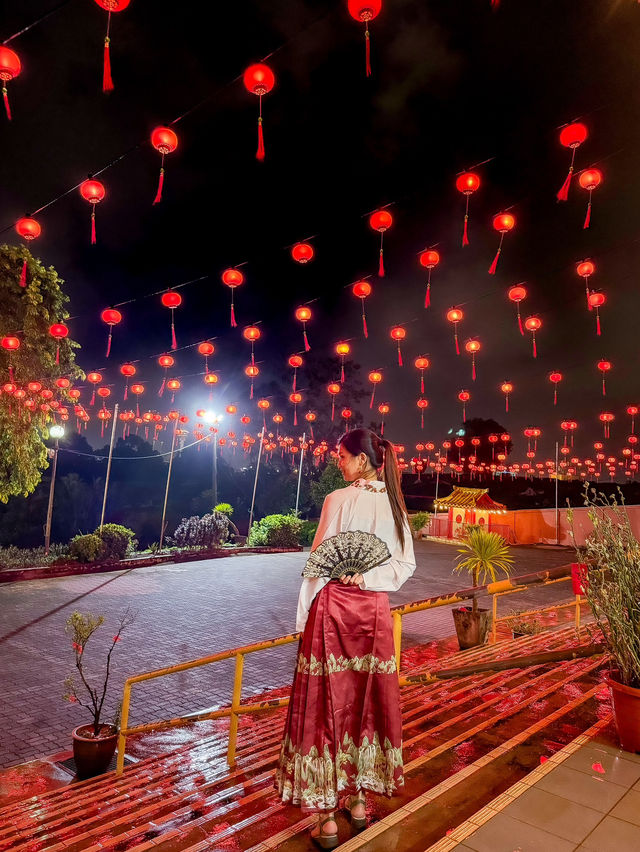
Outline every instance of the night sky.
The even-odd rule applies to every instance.
[[[523,460],[525,426],[543,428],[542,457],[550,457],[563,418],[579,421],[578,448],[585,455],[602,435],[599,412],[615,412],[609,445],[617,455],[630,431],[625,406],[640,402],[638,370],[640,150],[640,5],[631,0],[504,0],[495,14],[488,0],[383,0],[383,11],[371,26],[373,77],[364,79],[364,30],[346,12],[346,0],[160,4],[137,0],[112,19],[113,94],[101,92],[102,49],[107,14],[92,0],[72,0],[9,45],[22,57],[23,73],[9,85],[14,121],[1,120],[0,200],[2,239],[18,243],[12,224],[113,162],[100,176],[108,196],[97,208],[98,245],[89,245],[90,208],[75,189],[37,215],[44,233],[31,250],[65,279],[70,301],[70,334],[83,345],[78,360],[84,370],[100,369],[121,393],[120,363],[138,359],[139,378],[149,384],[144,404],[154,406],[162,374],[154,359],[170,346],[169,313],[151,293],[206,275],[180,290],[184,302],[175,314],[179,347],[215,338],[216,406],[233,402],[256,419],[261,381],[290,375],[285,359],[302,347],[302,332],[292,313],[302,303],[310,302],[308,370],[342,338],[349,340],[362,373],[381,368],[385,379],[375,396],[391,405],[386,434],[397,442],[440,441],[461,418],[458,390],[471,391],[468,416],[496,417],[516,438],[513,459]],[[591,136],[577,151],[576,170],[595,165],[604,172],[603,185],[594,192],[591,228],[582,230],[588,195],[574,180],[568,203],[555,202],[571,156],[558,142],[558,127],[576,119],[586,122]],[[246,92],[240,77],[248,64],[265,59],[276,73],[276,87],[263,101],[266,162],[255,160],[257,99]],[[163,202],[153,207],[160,157],[148,142],[151,130],[178,117],[179,149],[167,158]],[[55,0],[2,3],[2,41],[59,5]],[[530,292],[521,312],[541,317],[537,360],[532,358],[530,334],[521,338],[507,288],[524,280]],[[606,294],[600,339],[574,265],[589,256],[599,267],[591,283]],[[472,383],[470,356],[456,357],[446,310],[454,304],[466,311],[459,339],[479,338],[478,381]],[[465,199],[455,190],[455,174],[489,160],[476,169],[484,184],[470,200],[470,247],[460,247]],[[386,278],[377,279],[378,237],[368,226],[367,213],[388,204],[395,223],[385,236]],[[251,350],[240,332],[249,323],[259,323],[263,335],[255,350],[262,376],[252,403],[244,371]],[[486,274],[500,238],[491,227],[492,216],[507,208],[516,216],[516,228],[506,236],[497,275]],[[239,329],[229,329],[229,290],[219,282],[222,269],[241,263],[247,282],[235,292]],[[106,329],[99,319],[102,308],[127,301],[108,362],[104,356]],[[425,276],[416,256],[435,245],[442,261],[432,276],[432,308],[423,309]],[[366,305],[370,338],[362,337],[359,302],[350,291],[350,284],[368,274],[374,290]],[[208,402],[201,376],[187,379],[178,404],[190,411]],[[412,359],[428,354],[426,429],[419,431],[419,378]],[[310,237],[317,254],[313,263],[300,267],[289,258],[290,244]],[[201,372],[204,361],[193,349],[177,354],[176,376]],[[393,324],[406,325],[405,366],[399,369],[389,331]],[[604,400],[596,362],[602,357],[613,362]],[[564,373],[556,409],[548,373],[554,369]],[[499,386],[506,379],[515,384],[507,416]],[[330,408],[329,395],[303,402],[302,408]]]

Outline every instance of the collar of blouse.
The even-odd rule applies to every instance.
[[[362,478],[354,480],[351,484],[352,486],[376,493],[386,493],[386,487],[384,482],[379,480],[373,480]]]

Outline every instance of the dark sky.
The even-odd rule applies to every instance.
[[[439,440],[460,420],[459,389],[471,391],[470,416],[496,417],[517,437],[514,457],[522,457],[526,425],[543,428],[542,453],[550,455],[564,417],[579,420],[579,448],[586,454],[601,436],[600,411],[616,413],[610,448],[618,453],[629,431],[625,407],[640,400],[638,381],[640,138],[640,5],[628,0],[505,0],[494,14],[488,0],[384,0],[382,14],[371,24],[373,77],[365,80],[363,30],[346,13],[346,1],[159,4],[136,0],[112,21],[112,63],[116,90],[106,97],[101,91],[101,63],[106,14],[91,0],[71,0],[48,19],[10,43],[23,61],[23,74],[9,86],[15,120],[1,122],[0,225],[13,243],[12,222],[68,190],[94,171],[130,152],[101,175],[109,194],[97,211],[98,246],[89,246],[89,206],[75,190],[38,215],[44,231],[33,252],[57,268],[71,297],[71,335],[83,345],[78,361],[85,370],[100,369],[121,388],[118,365],[136,359],[150,399],[162,376],[153,358],[169,345],[169,313],[151,292],[205,275],[209,278],[180,290],[185,302],[175,315],[179,346],[216,336],[220,405],[233,402],[255,416],[243,370],[250,350],[240,331],[245,324],[259,322],[264,335],[255,350],[265,379],[285,373],[287,356],[301,348],[301,331],[292,314],[298,304],[314,299],[307,369],[347,337],[364,372],[381,367],[385,378],[378,397],[392,406],[386,433],[396,441]],[[554,200],[568,168],[569,152],[558,143],[558,126],[578,118],[588,125],[591,136],[577,152],[577,168],[598,164],[605,179],[595,194],[591,229],[581,229],[588,196],[575,182],[566,205]],[[246,92],[239,77],[245,66],[268,55],[278,85],[264,100],[266,162],[255,162],[257,99]],[[175,126],[181,147],[167,159],[164,202],[152,208],[160,156],[147,144],[151,129],[187,113]],[[598,338],[574,264],[589,255],[599,266],[592,285],[603,288],[608,300],[602,311],[603,336]],[[521,338],[506,290],[524,280],[530,291],[522,313],[540,315],[539,358],[532,359],[530,337]],[[59,5],[54,0],[2,3],[2,40]],[[457,172],[492,158],[478,170],[484,185],[471,201],[470,247],[460,248],[464,201],[454,187]],[[460,341],[477,336],[482,345],[475,384],[468,355],[456,358],[445,312],[454,303],[466,311]],[[377,239],[364,214],[389,203],[395,224],[385,237],[386,279],[376,279]],[[228,329],[229,292],[218,278],[224,267],[242,263],[247,281],[236,293],[238,330]],[[490,221],[504,207],[517,216],[516,230],[507,236],[496,277],[486,274],[499,240]],[[423,310],[425,276],[416,253],[436,243],[443,262],[433,275],[432,308]],[[130,299],[108,363],[101,309]],[[374,291],[367,304],[370,339],[362,338],[359,305],[347,286],[370,273]],[[419,433],[417,354],[429,354],[427,428]],[[292,262],[286,247],[313,234],[317,260],[303,268]],[[397,368],[389,328],[397,322],[406,326],[405,368]],[[193,409],[206,402],[200,377],[187,380],[180,404]],[[178,353],[177,376],[203,369],[194,350]],[[614,362],[603,401],[596,363],[602,356]],[[554,368],[565,374],[556,410],[547,373]],[[498,386],[507,378],[515,387],[508,416]],[[308,403],[329,408],[328,396]]]

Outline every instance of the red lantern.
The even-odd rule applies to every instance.
[[[390,412],[390,405],[386,403],[382,403],[378,406],[378,410],[382,417],[381,424],[381,428],[380,435],[383,436],[384,434],[384,419],[386,415]]]
[[[370,372],[368,377],[373,386],[372,391],[370,402],[370,409],[373,408],[373,405],[375,394],[376,385],[382,381],[382,375],[378,370]]]
[[[56,348],[56,352],[55,363],[59,365],[59,341],[67,337],[68,335],[68,329],[63,323],[57,323],[50,326],[49,331],[50,335],[58,341]]]
[[[96,227],[95,223],[96,213],[96,205],[104,199],[106,192],[104,185],[99,181],[89,178],[80,185],[80,191],[83,198],[92,205],[91,222],[91,244],[96,244]]]
[[[151,142],[153,146],[161,155],[161,166],[159,176],[159,181],[156,195],[152,204],[158,204],[161,200],[164,181],[164,156],[175,151],[178,145],[178,138],[175,132],[171,128],[159,126],[152,131],[151,138]]]
[[[368,332],[365,313],[364,299],[372,293],[372,286],[366,281],[358,281],[353,286],[353,292],[355,296],[361,299],[362,307],[362,313],[363,333],[365,338],[368,338]]]
[[[21,343],[18,337],[12,336],[6,336],[2,338],[1,343],[2,348],[10,351],[14,351],[19,350]]]
[[[603,293],[594,291],[591,291],[588,296],[588,302],[590,309],[595,309],[596,313],[596,326],[597,336],[601,336],[601,327],[599,313],[599,308],[605,304],[606,299]]]
[[[589,303],[589,295],[590,291],[589,284],[589,280],[591,276],[595,271],[595,264],[589,260],[578,262],[576,269],[578,275],[584,278],[585,282],[587,305],[590,311],[592,309]]]
[[[204,383],[210,385],[217,384],[219,380],[217,374],[208,372],[203,377]]]
[[[23,217],[17,221],[15,227],[18,234],[25,240],[29,242],[34,239],[40,236],[41,232],[41,226],[36,220],[30,217]],[[23,263],[19,284],[23,287],[26,287],[27,263],[26,257]]]
[[[489,274],[496,274],[497,265],[501,252],[504,236],[514,228],[515,224],[515,220],[514,216],[508,213],[502,213],[494,217],[493,222],[493,228],[501,234],[499,246],[493,261],[489,269]]]
[[[589,192],[589,197],[587,210],[583,226],[583,229],[587,229],[590,225],[592,202],[592,192],[599,186],[602,181],[602,172],[598,169],[587,169],[579,174],[579,183],[582,188]]]
[[[230,323],[231,327],[237,327],[234,309],[234,289],[239,286],[244,282],[244,275],[240,270],[233,268],[228,268],[223,272],[221,277],[224,284],[230,288],[231,292],[231,311],[230,315],[231,319]]]
[[[536,339],[535,335],[537,331],[541,328],[542,323],[540,319],[536,316],[531,316],[526,319],[525,323],[525,327],[528,331],[532,332],[533,350],[533,357],[536,358],[537,356],[537,352]]]
[[[604,429],[603,433],[605,439],[610,439],[610,424],[614,421],[615,417],[612,413],[608,412],[604,412],[599,415],[599,420],[603,423]]]
[[[419,356],[414,360],[414,365],[420,372],[420,376],[421,386],[420,393],[424,395],[424,370],[429,368],[430,364],[429,359],[423,356]]]
[[[243,81],[247,91],[259,97],[258,140],[258,146],[256,154],[256,158],[260,161],[265,160],[265,153],[263,132],[262,105],[262,96],[270,92],[273,88],[275,84],[275,77],[273,72],[265,63],[256,63],[248,67],[245,71],[243,77]]]
[[[327,390],[331,396],[332,400],[331,411],[331,420],[334,421],[335,403],[335,396],[339,393],[341,389],[341,385],[335,382],[331,382],[327,387]]]
[[[293,354],[295,355],[290,356],[288,360],[288,364],[292,367],[294,371],[293,378],[292,391],[295,392],[296,390],[297,376],[297,369],[302,366],[303,360],[301,356]]]
[[[348,0],[348,11],[352,18],[357,21],[365,23],[365,71],[367,77],[371,76],[370,47],[370,38],[368,24],[372,20],[380,13],[382,0]]]
[[[463,422],[466,422],[466,404],[470,399],[470,394],[467,390],[463,390],[458,393],[458,399],[462,404],[463,418]]]
[[[475,381],[476,379],[476,374],[475,357],[476,353],[480,351],[481,345],[478,340],[469,340],[465,345],[466,351],[470,353],[472,357],[472,380]]]
[[[111,71],[110,54],[110,25],[111,13],[119,12],[125,9],[129,4],[131,0],[95,0],[98,5],[105,9],[108,13],[107,29],[104,43],[103,60],[103,92],[113,91],[114,87]]]
[[[344,360],[346,356],[350,353],[350,345],[345,342],[340,342],[335,346],[336,354],[340,357],[341,365],[341,383],[344,383],[345,379],[344,366]]]
[[[173,357],[165,354],[166,355],[161,355],[158,359],[158,363],[164,370],[164,374],[161,386],[158,392],[159,397],[163,395],[165,387],[168,368],[172,367],[174,365],[175,361]]]
[[[631,432],[633,436],[635,429],[635,416],[639,413],[639,409],[636,405],[627,406],[626,413],[631,416]],[[633,443],[637,442],[637,438]]]
[[[372,228],[380,233],[380,241],[379,260],[378,277],[385,277],[383,253],[383,240],[385,231],[390,228],[393,222],[391,214],[386,210],[379,210],[370,215],[369,223]]]
[[[8,120],[12,119],[6,83],[10,81],[19,75],[21,71],[21,63],[17,54],[11,49],[4,45],[0,45],[0,81],[2,81],[2,94],[6,113]]]
[[[294,418],[293,425],[297,427],[297,406],[302,400],[302,395],[298,392],[292,392],[289,396],[289,400],[294,406]]]
[[[250,341],[251,347],[251,364],[254,365],[255,363],[254,350],[254,345],[255,341],[259,339],[261,335],[260,329],[255,326],[248,326],[243,331],[243,335],[246,340]]]
[[[574,169],[574,165],[576,149],[586,140],[588,133],[586,126],[580,122],[576,122],[563,127],[560,133],[560,142],[563,146],[572,150],[571,160],[568,174],[561,188],[557,194],[558,201],[567,201]]]
[[[131,385],[131,392],[137,397],[136,404],[136,416],[140,418],[139,407],[139,396],[143,394],[145,389],[143,384],[136,383]]]
[[[296,244],[292,247],[291,252],[292,258],[297,262],[301,264],[305,264],[313,259],[314,255],[314,249],[309,243],[301,242]]]
[[[129,378],[132,378],[136,373],[136,369],[134,365],[129,363],[121,365],[120,371],[123,376],[125,376],[125,386],[123,398],[125,402],[128,397],[128,388]]]
[[[250,390],[250,399],[253,399],[254,387],[254,380],[259,374],[259,368],[253,363],[245,367],[244,373],[251,379]]]
[[[306,306],[302,306],[296,309],[295,314],[296,319],[302,323],[303,327],[303,336],[305,353],[309,351],[310,347],[307,336],[306,329],[306,322],[311,319],[312,313],[310,309]]]
[[[469,245],[468,232],[469,206],[469,198],[480,186],[480,179],[478,175],[472,172],[466,172],[459,175],[456,180],[456,187],[462,194],[466,196],[466,204],[462,242],[462,247]]]
[[[235,415],[237,412],[237,408],[235,405],[231,404],[227,405],[225,410],[227,414],[231,415]]]
[[[509,396],[513,390],[513,384],[510,382],[503,382],[501,385],[501,390],[505,396],[505,410],[508,414],[509,408]]]
[[[353,414],[352,410],[348,408],[344,408],[341,412],[341,417],[346,421],[347,429],[348,431],[349,427],[349,421],[351,418]]]
[[[557,404],[557,387],[558,383],[562,381],[563,377],[561,373],[557,371],[552,371],[549,375],[549,379],[554,385],[554,406],[558,405]]]
[[[456,354],[460,354],[457,330],[458,323],[463,319],[464,315],[461,309],[454,307],[447,312],[446,316],[447,320],[453,324],[454,330],[454,338]]]
[[[106,323],[109,327],[108,340],[106,353],[106,357],[109,357],[111,347],[113,326],[119,324],[122,319],[122,315],[118,310],[111,308],[102,311],[101,316],[102,321]]]
[[[517,313],[518,325],[521,335],[524,335],[520,311],[520,302],[526,298],[527,294],[526,288],[522,283],[511,287],[508,291],[508,297],[512,302],[516,303],[517,309]]]
[[[405,339],[406,335],[406,330],[401,326],[396,326],[391,329],[390,334],[391,338],[397,342],[398,365],[403,366],[402,354],[400,345],[401,341]]]
[[[163,305],[171,310],[171,349],[174,350],[177,348],[177,343],[175,331],[174,316],[175,307],[176,308],[182,304],[182,298],[180,294],[174,291],[169,291],[162,294],[161,300]]]
[[[181,382],[177,379],[171,379],[167,381],[167,388],[172,392],[171,403],[173,405],[175,398],[175,394],[181,387]]]
[[[440,256],[438,252],[434,250],[427,250],[420,253],[419,258],[420,264],[428,270],[428,276],[425,297],[425,308],[430,307],[430,300],[431,272],[440,263]]]
[[[597,366],[598,370],[602,373],[602,395],[605,396],[606,394],[606,388],[605,381],[606,373],[610,371],[612,367],[612,363],[606,360],[601,360],[597,362]]]
[[[214,345],[207,341],[198,344],[198,350],[199,354],[203,355],[205,359],[205,374],[209,374],[208,361],[208,357],[214,353],[215,349]]]
[[[424,412],[429,404],[426,398],[422,397],[418,399],[416,404],[420,411],[421,415],[421,429],[424,429]]]

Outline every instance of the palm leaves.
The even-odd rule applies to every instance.
[[[460,555],[454,568],[457,573],[468,572],[472,577],[473,586],[484,584],[489,580],[494,583],[497,578],[497,574],[501,572],[509,576],[514,559],[509,555],[509,547],[498,533],[489,532],[478,527],[470,530],[458,551]],[[474,612],[477,607],[475,597],[473,603]]]

